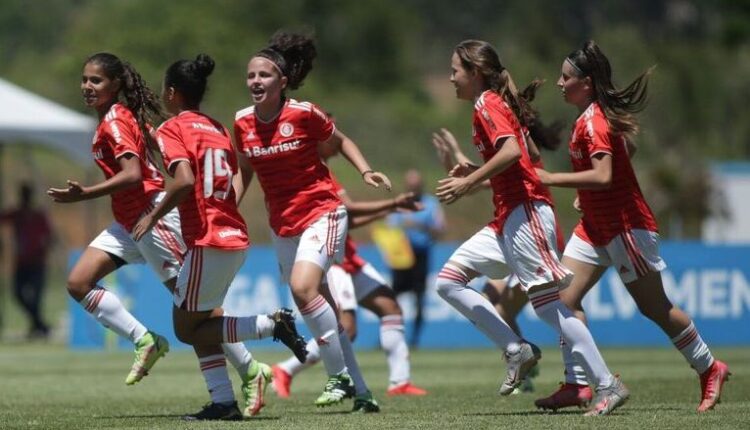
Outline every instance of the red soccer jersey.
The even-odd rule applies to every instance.
[[[245,154],[257,176],[264,193],[271,226],[276,235],[286,237],[300,235],[312,222],[341,204],[340,199],[336,193],[330,171],[320,157],[317,147],[318,142],[327,141],[335,131],[334,123],[317,107],[310,103],[288,99],[275,119],[265,123],[257,117],[253,106],[237,112],[235,122],[235,138],[239,150]]]
[[[229,131],[218,122],[200,112],[184,111],[165,122],[157,131],[159,145],[169,172],[173,173],[177,162],[188,161],[195,178],[194,193],[186,198],[179,206],[182,233],[186,244],[190,248],[200,246],[224,249],[246,249],[249,244],[246,225],[237,208],[236,195],[232,186],[232,178],[238,168],[236,155],[232,145]]]
[[[515,207],[527,201],[543,201],[552,205],[549,193],[541,184],[529,157],[525,142],[525,136],[521,125],[510,108],[498,94],[488,90],[483,93],[475,103],[473,119],[473,141],[486,163],[500,150],[495,145],[499,138],[514,137],[521,148],[521,159],[490,179],[493,192],[493,201],[495,208],[495,219],[488,225],[501,235],[505,221]]]
[[[132,154],[139,158],[142,177],[142,183],[137,186],[131,187],[111,194],[112,209],[115,220],[122,224],[129,232],[149,205],[153,194],[162,190],[164,185],[163,177],[150,161],[146,149],[143,135],[135,118],[129,109],[117,102],[112,106],[98,126],[93,140],[92,151],[96,163],[103,172],[107,180],[122,170],[118,159],[126,154]]]
[[[358,273],[367,262],[359,256],[357,252],[357,248],[356,243],[347,232],[345,244],[345,250],[343,260],[339,265],[344,269],[344,271],[352,275]],[[332,178],[335,192],[340,196],[344,194],[345,190],[332,174]]]
[[[591,159],[595,154],[604,153],[612,156],[612,187],[602,190],[579,189],[578,194],[583,216],[574,232],[588,242],[597,246],[604,246],[620,233],[630,229],[643,229],[656,232],[658,228],[655,219],[642,194],[632,167],[624,139],[610,133],[608,121],[597,103],[592,103],[579,117],[574,126],[569,148],[573,169],[577,172],[593,169]]]

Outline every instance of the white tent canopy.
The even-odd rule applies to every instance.
[[[0,78],[0,137],[0,143],[5,144],[15,141],[19,141],[43,144],[60,149],[77,161],[84,163],[89,163],[91,158],[90,146],[96,124],[92,118],[74,111],[21,88]]]

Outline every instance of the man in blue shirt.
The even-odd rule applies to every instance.
[[[416,201],[424,205],[422,210],[414,212],[396,213],[389,215],[387,221],[389,225],[403,229],[411,246],[414,256],[414,265],[407,269],[392,269],[394,291],[397,295],[412,290],[416,296],[416,315],[414,323],[414,330],[410,339],[410,344],[413,348],[417,345],[423,322],[423,308],[429,265],[429,256],[431,248],[435,239],[444,229],[444,214],[437,198],[423,192],[423,183],[421,175],[416,169],[409,169],[405,175],[405,186],[407,191],[414,193]]]

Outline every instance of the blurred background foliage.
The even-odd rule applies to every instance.
[[[477,38],[493,42],[519,86],[538,76],[547,80],[535,103],[546,121],[561,120],[566,124],[563,140],[578,112],[564,103],[555,85],[563,58],[590,37],[598,42],[612,62],[616,82],[623,86],[651,65],[658,65],[651,79],[649,108],[640,116],[642,126],[635,163],[643,189],[660,222],[663,235],[673,238],[699,238],[701,220],[715,208],[708,204],[712,191],[706,177],[709,161],[750,159],[750,0],[689,1],[499,0],[449,1],[411,0],[282,0],[274,2],[253,0],[175,1],[131,0],[4,0],[0,12],[0,76],[72,108],[83,111],[78,83],[83,60],[96,51],[110,51],[131,62],[158,92],[164,69],[175,60],[207,52],[218,62],[203,109],[231,127],[235,111],[250,104],[244,78],[246,63],[277,28],[315,32],[319,53],[313,72],[294,97],[313,101],[336,115],[338,127],[357,141],[373,166],[391,175],[399,189],[403,171],[412,166],[422,170],[429,190],[442,175],[429,138],[440,126],[453,130],[469,154],[471,106],[456,99],[448,79],[451,50],[462,39]],[[41,150],[30,156],[27,149],[18,147],[5,151],[11,160],[33,160],[38,169],[23,169],[23,162],[6,161],[3,167],[13,177],[36,180],[40,190],[69,178],[100,177]],[[450,225],[446,240],[465,239],[492,216],[489,196],[477,195],[447,209]],[[243,208],[254,240],[264,242],[269,235],[258,185]],[[66,208],[53,207],[62,236],[68,246],[83,246],[92,238],[69,226],[82,223]],[[381,198],[384,192],[366,189],[356,172],[339,159],[332,166],[355,198]],[[566,232],[577,220],[570,191],[554,191]],[[551,170],[570,169],[565,145],[560,151],[543,155]],[[84,205],[104,211],[95,221],[103,226],[108,220],[108,201]],[[6,205],[13,202],[15,182],[5,180]]]

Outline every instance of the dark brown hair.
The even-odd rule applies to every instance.
[[[500,95],[508,104],[522,125],[528,129],[536,144],[550,150],[556,148],[560,145],[559,125],[554,123],[552,128],[544,126],[538,119],[538,113],[529,103],[534,99],[537,89],[545,82],[540,79],[535,79],[525,88],[520,93],[510,73],[502,64],[494,47],[487,42],[479,40],[465,40],[457,45],[454,51],[458,56],[464,69],[471,71],[476,71],[480,73],[489,89]]]
[[[653,66],[640,75],[624,89],[619,89],[612,83],[612,70],[608,59],[593,40],[588,40],[580,49],[573,52],[567,56],[566,60],[572,65],[575,72],[580,78],[589,77],[593,86],[595,99],[606,116],[612,133],[629,138],[638,133],[638,124],[634,114],[644,110],[648,101],[647,97],[648,79],[655,66]]]
[[[289,33],[282,31],[278,31],[270,39],[267,47],[258,52],[255,56],[266,58],[275,64],[281,72],[288,80],[288,87],[293,90],[299,88],[302,84],[305,78],[312,69],[313,61],[317,55],[317,51],[313,40],[311,36],[293,33]]]
[[[94,63],[100,66],[107,77],[112,80],[119,80],[121,84],[119,94],[124,99],[123,103],[133,114],[143,135],[148,148],[152,151],[157,151],[156,145],[151,137],[149,130],[153,125],[161,123],[165,118],[160,105],[158,96],[148,87],[145,81],[132,65],[121,60],[113,54],[102,52],[88,57],[84,64]]]

